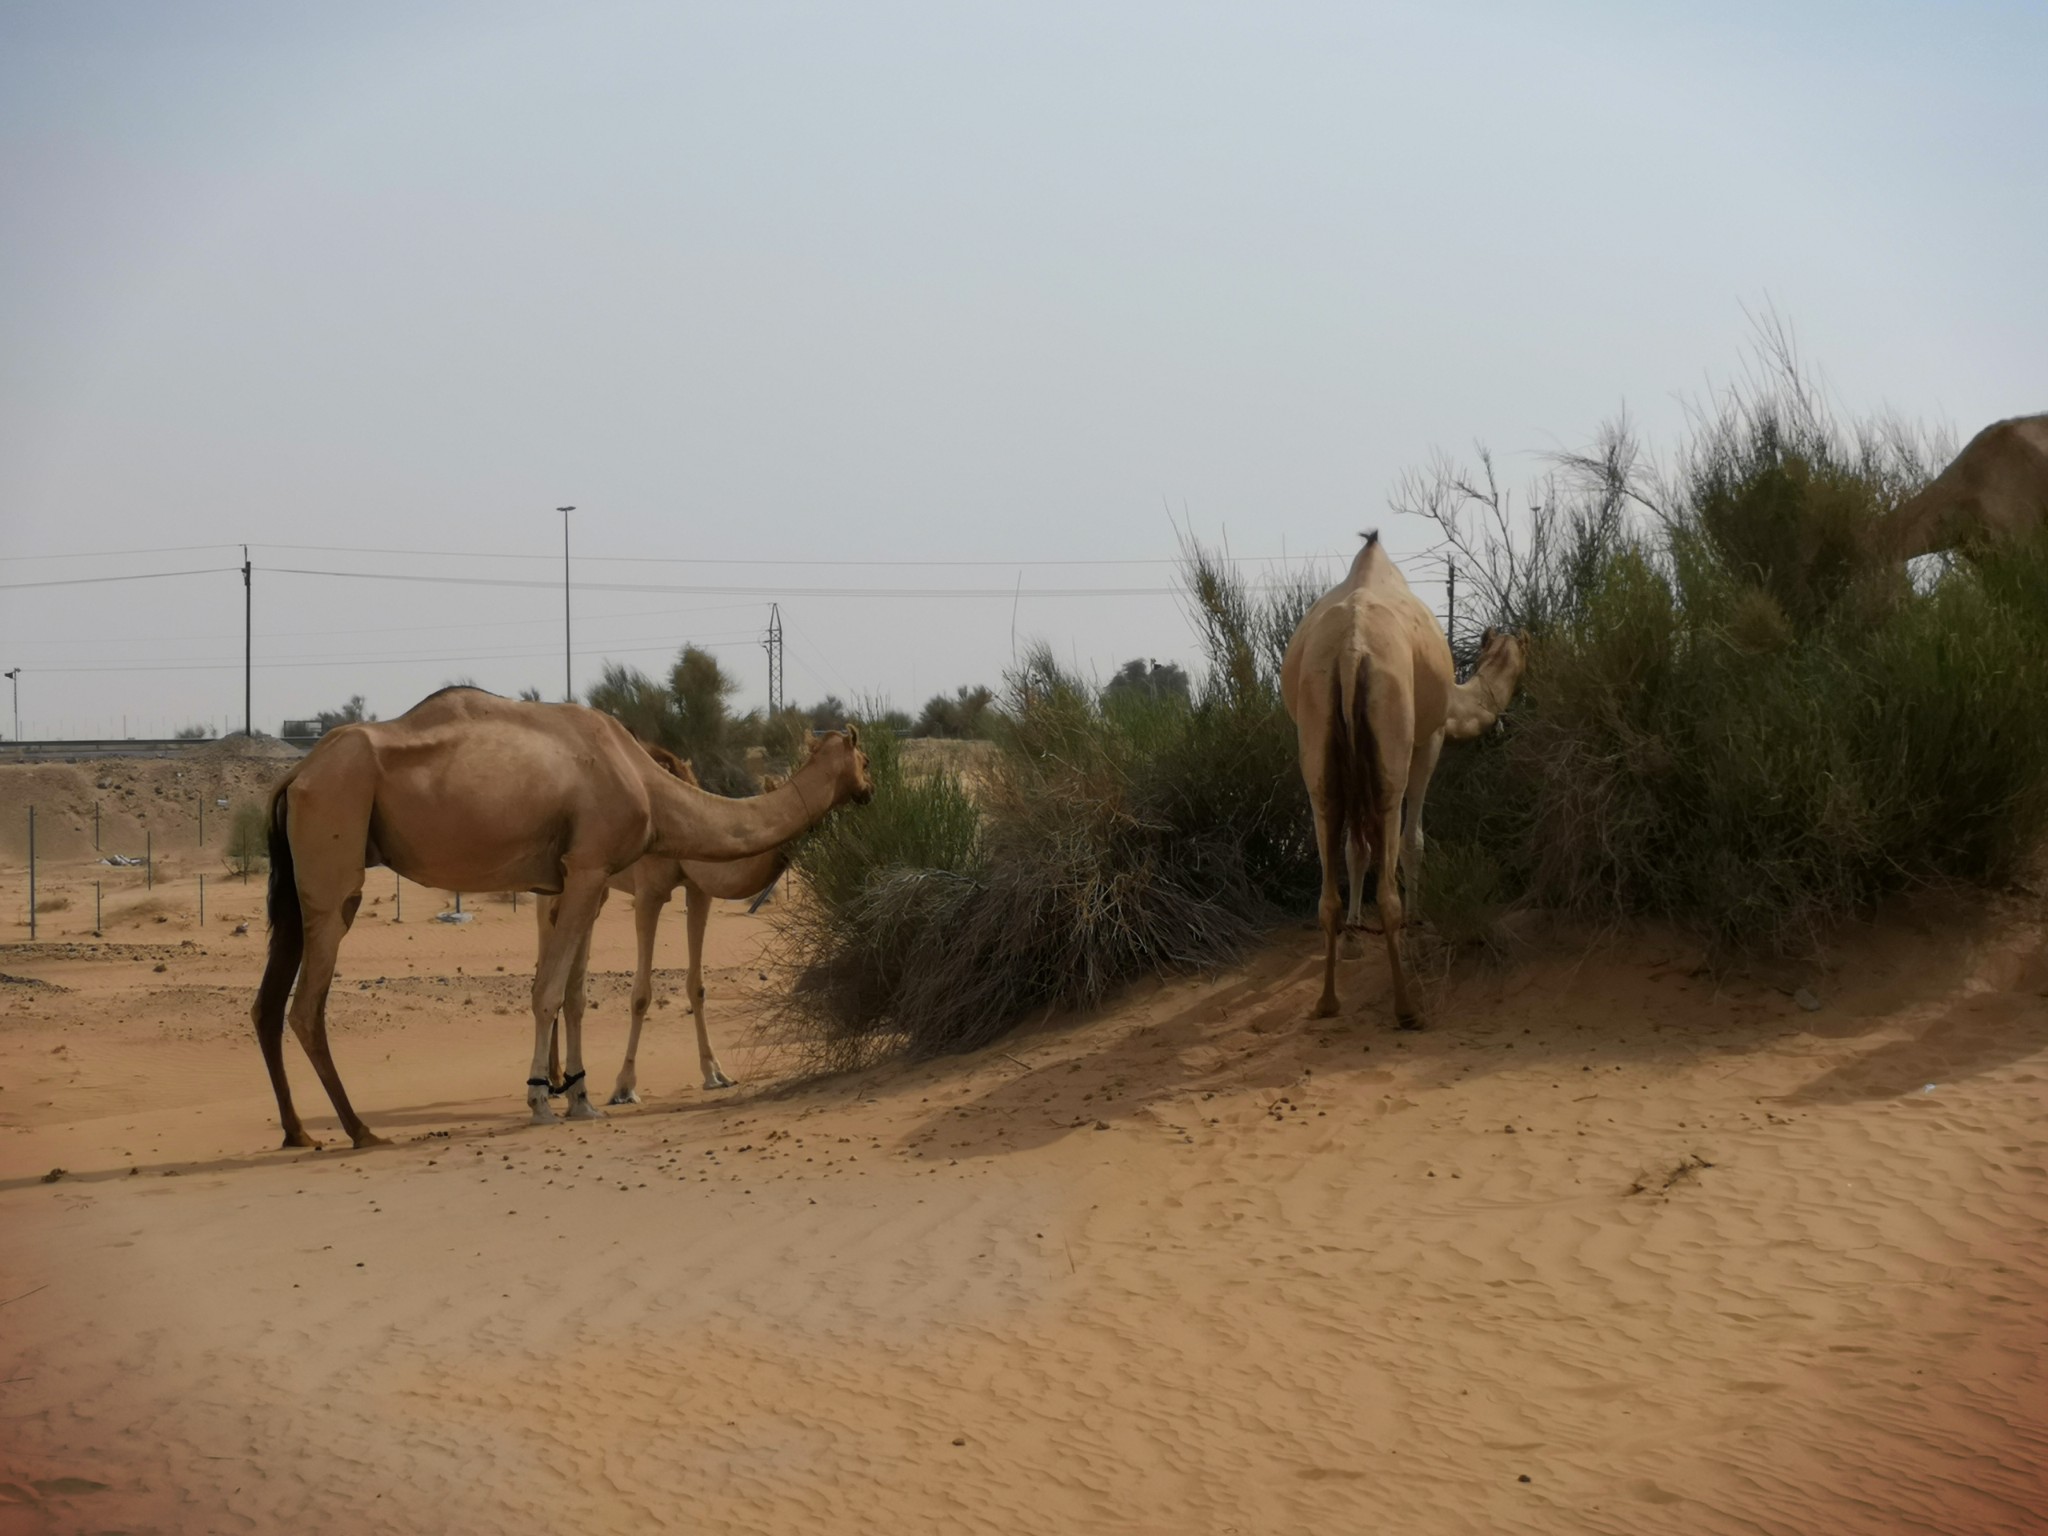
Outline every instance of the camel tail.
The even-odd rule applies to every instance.
[[[1376,742],[1372,734],[1367,707],[1369,664],[1360,657],[1341,660],[1332,676],[1332,702],[1325,777],[1326,792],[1325,825],[1327,847],[1323,851],[1329,869],[1341,869],[1346,837],[1356,835],[1378,858],[1382,824]],[[1355,667],[1350,680],[1344,674]]]
[[[273,790],[268,809],[268,851],[270,864],[267,903],[269,926],[269,954],[256,1005],[255,1018],[259,1032],[282,1030],[286,1004],[301,963],[304,947],[304,925],[287,825],[286,781]]]

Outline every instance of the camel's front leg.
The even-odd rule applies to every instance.
[[[595,915],[591,928],[586,928],[577,947],[565,989],[561,1018],[566,1039],[566,1055],[559,1091],[567,1098],[567,1118],[574,1120],[602,1119],[602,1112],[589,1101],[585,1071],[582,1064],[582,1024],[587,1002],[587,968]],[[597,906],[601,911],[606,893],[601,889]]]
[[[550,1124],[556,1119],[549,1105],[550,1081],[546,1073],[554,1023],[562,1011],[568,986],[605,894],[605,870],[570,871],[561,894],[555,900],[552,922],[546,926],[532,992],[535,1037],[526,1095],[534,1124]],[[580,1075],[580,1029],[570,1036],[568,1069],[572,1077]],[[570,1092],[582,1088],[578,1080]]]
[[[1445,737],[1440,730],[1417,745],[1411,759],[1407,793],[1407,813],[1401,845],[1401,863],[1407,904],[1410,909],[1420,913],[1420,874],[1424,847],[1423,808],[1430,781],[1437,765]]]
[[[631,995],[629,1036],[624,1059],[609,1102],[615,1105],[641,1102],[637,1090],[637,1051],[652,995],[651,977],[659,919],[670,894],[635,887],[634,910],[637,946],[636,967]]]
[[[699,1049],[704,1088],[708,1091],[735,1086],[734,1081],[726,1075],[716,1058],[709,1040],[705,1012],[705,991],[702,980],[702,952],[711,899],[706,892],[692,885],[686,889],[686,920],[688,955],[687,987]]]

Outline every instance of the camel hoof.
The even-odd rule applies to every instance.
[[[621,1087],[617,1089],[607,1102],[611,1105],[639,1104],[641,1100],[635,1087]]]
[[[1340,959],[1354,960],[1362,958],[1365,952],[1364,945],[1356,929],[1347,928],[1340,941],[1339,948]]]
[[[1421,1031],[1425,1026],[1420,1016],[1411,1012],[1397,1013],[1396,1028],[1403,1031]]]
[[[591,1103],[587,1097],[578,1097],[571,1103],[567,1112],[567,1118],[572,1121],[585,1121],[605,1118],[602,1111]]]
[[[322,1143],[303,1130],[285,1135],[281,1145],[284,1149],[300,1148],[305,1149],[319,1149]]]
[[[354,1147],[359,1150],[376,1146],[386,1146],[391,1144],[388,1139],[366,1131],[358,1137],[352,1138]]]
[[[1327,1018],[1336,1016],[1339,1011],[1338,1003],[1334,997],[1326,997],[1320,1000],[1310,1016],[1316,1018]]]
[[[544,1125],[552,1125],[558,1123],[558,1118],[545,1101],[531,1105],[531,1117],[529,1124],[537,1126]]]
[[[715,1063],[705,1074],[703,1086],[706,1091],[710,1091],[738,1086],[736,1082],[725,1074]]]

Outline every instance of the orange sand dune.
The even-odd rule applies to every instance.
[[[262,944],[255,886],[213,892],[203,930],[183,906],[125,918],[100,950],[2,946],[0,999],[0,1532],[866,1532],[2005,1533],[2048,1531],[2048,1135],[2041,1112],[2048,956],[2037,912],[1892,920],[1847,942],[1831,969],[1715,982],[1680,946],[1644,941],[1459,983],[1424,1035],[1390,1033],[1377,962],[1353,962],[1343,1019],[1311,1026],[1317,944],[1305,927],[1239,971],[1140,991],[1107,1016],[1043,1028],[980,1055],[802,1088],[757,1030],[767,920],[721,910],[711,928],[713,1024],[740,1091],[703,1094],[683,1008],[658,1011],[640,1075],[650,1102],[591,1125],[525,1128],[527,918],[494,901],[462,928],[423,922],[440,898],[408,890],[404,925],[371,907],[346,946],[332,1012],[342,1070],[387,1149],[284,1152],[245,1012]],[[600,925],[593,1078],[607,1085],[621,1049],[631,919],[616,899]],[[316,1135],[335,1127],[304,1059],[287,1048]],[[83,945],[74,865],[71,906],[47,919]]]

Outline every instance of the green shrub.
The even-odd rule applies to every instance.
[[[2048,554],[2037,548],[2005,550],[1941,573],[1920,591],[1878,557],[1877,526],[1931,457],[1898,429],[1841,432],[1794,379],[1759,397],[1735,398],[1701,428],[1670,485],[1646,484],[1620,429],[1540,496],[1527,533],[1508,550],[1465,536],[1455,517],[1444,518],[1486,597],[1475,622],[1540,610],[1525,689],[1492,750],[1446,753],[1429,805],[1430,869],[1487,854],[1509,899],[1604,921],[1647,915],[1684,924],[1725,946],[1796,950],[1885,893],[1924,883],[2007,879],[2048,830],[2048,718],[2035,706],[2048,682]],[[1603,507],[1648,507],[1652,517],[1602,518]]]
[[[244,875],[262,872],[268,870],[268,827],[265,804],[258,802],[240,802],[233,808],[227,842],[223,852],[224,863],[231,872]]]
[[[786,956],[798,975],[784,1009],[822,1067],[845,1068],[894,1052],[922,1055],[978,1048],[1033,1011],[1088,1006],[1135,976],[1209,968],[1242,954],[1276,918],[1312,896],[1316,867],[1305,794],[1294,761],[1294,732],[1278,702],[1278,663],[1312,583],[1261,596],[1207,552],[1191,547],[1188,573],[1213,661],[1209,680],[1191,701],[1173,690],[1098,690],[1063,669],[1047,646],[1031,647],[1008,680],[1003,710],[991,714],[998,752],[978,809],[943,775],[926,801],[901,779],[889,744],[872,757],[878,793],[865,812],[832,819],[798,856],[819,900],[789,919]],[[974,817],[971,839],[956,818],[963,805]]]

